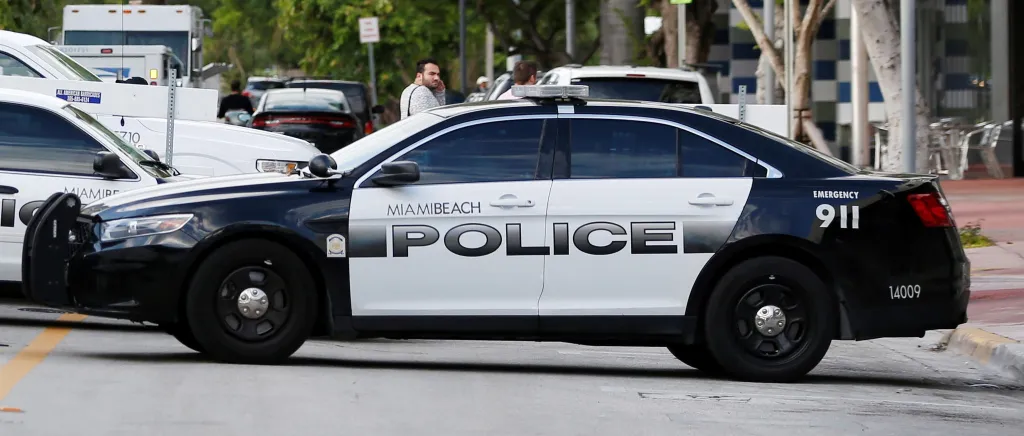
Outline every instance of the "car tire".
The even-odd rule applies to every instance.
[[[309,337],[314,326],[317,307],[316,287],[307,268],[300,258],[280,244],[264,240],[240,240],[220,247],[204,260],[194,276],[187,293],[186,316],[189,325],[201,347],[214,359],[225,362],[247,364],[274,364],[284,361],[297,351]]]
[[[205,353],[202,347],[189,327],[187,323],[182,322],[163,326],[164,330],[175,338],[183,345],[199,353]]]
[[[681,362],[706,374],[714,376],[718,376],[723,374],[721,365],[710,352],[706,344],[674,344],[667,347],[670,353]]]
[[[709,351],[720,364],[726,375],[740,380],[758,382],[793,382],[803,377],[817,366],[829,349],[836,330],[837,308],[834,296],[823,280],[808,267],[796,261],[784,257],[764,256],[743,261],[722,275],[708,301],[703,321]]]

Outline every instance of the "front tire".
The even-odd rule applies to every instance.
[[[199,344],[206,353],[217,360],[233,363],[254,364],[272,364],[282,362],[299,349],[310,335],[315,322],[317,297],[311,275],[301,259],[284,246],[265,240],[243,240],[230,243],[218,249],[205,259],[195,274],[187,293],[186,318]]]
[[[747,260],[733,267],[722,276],[709,299],[704,319],[704,327],[710,352],[721,365],[727,375],[741,380],[759,382],[794,382],[814,369],[828,351],[836,329],[837,309],[834,296],[820,277],[803,264],[784,257],[766,256]]]
[[[717,376],[722,375],[723,371],[721,365],[710,352],[706,344],[675,344],[667,347],[672,355],[683,363],[711,376]]]
[[[164,326],[165,331],[179,341],[183,345],[199,353],[205,353],[201,345],[197,340],[195,336],[192,332],[187,323],[181,322]]]

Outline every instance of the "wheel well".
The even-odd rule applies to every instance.
[[[322,275],[313,258],[310,254],[298,247],[286,237],[271,232],[256,230],[246,230],[237,232],[219,239],[211,245],[204,248],[191,264],[182,283],[177,303],[178,319],[184,318],[188,288],[190,284],[190,278],[194,276],[199,267],[205,259],[222,247],[233,242],[249,239],[262,239],[280,244],[297,256],[307,267],[314,282],[317,294],[317,301],[318,315],[314,325],[312,335],[316,336],[329,334],[331,330],[329,315],[330,311],[327,296],[327,287]]]
[[[849,336],[850,326],[841,290],[830,267],[817,255],[812,247],[808,247],[809,243],[790,236],[773,235],[756,237],[756,240],[745,241],[740,245],[732,247],[712,257],[700,274],[694,284],[686,308],[686,315],[702,319],[712,292],[720,279],[732,268],[738,264],[749,259],[764,256],[774,256],[787,258],[805,265],[824,282],[834,297],[837,305],[838,321],[836,338],[845,338]],[[697,336],[699,341],[703,339],[704,332],[702,322],[698,322]]]

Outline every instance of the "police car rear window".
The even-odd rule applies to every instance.
[[[574,78],[573,84],[589,86],[589,97],[596,98],[647,101],[669,103],[689,104],[702,103],[702,100],[698,83],[694,81],[631,77],[622,78],[617,77]]]

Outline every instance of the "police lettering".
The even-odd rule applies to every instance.
[[[834,199],[859,199],[859,191],[828,191],[816,190],[812,192],[814,198]]]
[[[388,205],[387,216],[425,216],[448,215],[467,215],[481,212],[481,202],[436,202],[434,203],[404,204]]]
[[[10,199],[4,199],[0,204],[0,227],[14,227],[16,215],[23,225],[27,225],[30,220],[36,211],[44,202],[42,200],[25,203],[16,213],[16,200]]]
[[[674,240],[675,222],[634,222],[629,224],[629,230],[619,224],[608,222],[592,222],[581,225],[571,232],[568,223],[553,223],[552,246],[523,246],[522,225],[518,223],[505,224],[504,236],[500,230],[487,224],[469,223],[453,227],[442,236],[436,228],[428,225],[396,225],[391,228],[392,257],[409,257],[411,248],[429,246],[441,241],[449,252],[463,257],[478,257],[495,253],[506,239],[505,256],[520,256],[570,255],[572,246],[579,252],[591,255],[608,255],[617,253],[629,246],[630,254],[677,254],[679,249],[677,244],[671,244]],[[484,236],[484,243],[478,247],[466,247],[461,240],[462,236],[469,233],[476,233]],[[612,241],[602,244],[595,244],[590,236],[601,231],[612,236]],[[381,251],[368,248],[361,257],[377,257]]]

